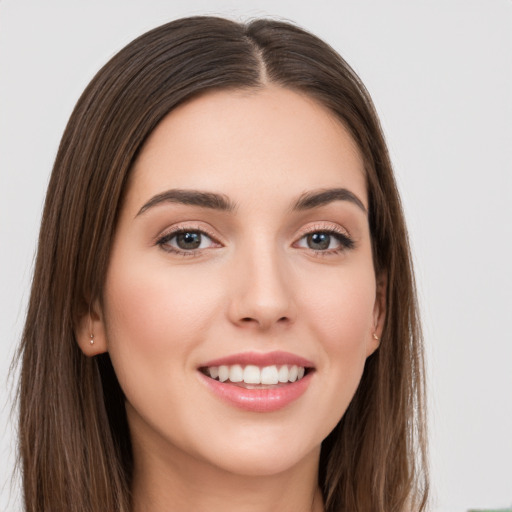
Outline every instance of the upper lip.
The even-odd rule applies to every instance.
[[[244,366],[247,365],[253,365],[261,367],[276,365],[294,365],[306,368],[313,368],[314,364],[310,361],[300,356],[290,353],[282,351],[276,351],[263,353],[252,351],[229,355],[221,358],[208,361],[201,365],[200,368],[209,367],[214,367],[224,365],[229,366],[237,364]]]

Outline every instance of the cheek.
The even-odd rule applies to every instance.
[[[358,268],[342,269],[323,278],[319,276],[307,283],[305,287],[309,291],[301,294],[304,298],[303,303],[303,309],[308,312],[310,327],[318,332],[325,350],[333,356],[340,351],[351,351],[365,346],[372,329],[376,292],[376,285],[372,266]]]
[[[214,296],[216,288],[203,286],[199,279],[191,281],[189,276],[182,272],[173,272],[167,267],[146,260],[143,265],[138,261],[118,257],[114,254],[111,267],[107,276],[104,298],[108,350],[122,387],[129,386],[138,378],[166,378],[170,372],[180,373],[175,370],[187,368],[190,362],[187,356],[197,344],[201,343],[216,312],[212,310],[220,301]]]
[[[316,338],[322,354],[320,370],[317,375],[322,389],[322,394],[317,406],[317,412],[323,411],[323,421],[318,422],[321,429],[319,436],[325,438],[343,416],[358,387],[365,366],[368,344],[371,340],[376,287],[373,272],[373,267],[369,266],[367,270],[352,269],[348,272],[341,271],[324,282],[325,287],[320,286],[322,280],[316,279],[316,287],[311,287],[303,308],[307,313],[307,328]]]
[[[211,305],[213,291],[211,287],[201,287],[197,279],[191,280],[189,274],[173,271],[160,264],[155,266],[151,261],[141,265],[138,261],[122,263],[117,259],[107,277],[105,293],[106,316],[109,321],[110,331],[124,331],[129,339],[134,338],[134,343],[143,343],[148,348],[157,349],[161,341],[165,340],[167,344],[179,335],[187,335],[201,327],[201,323],[206,317],[207,310]]]

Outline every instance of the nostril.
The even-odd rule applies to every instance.
[[[239,323],[245,325],[249,325],[253,324],[258,325],[263,328],[267,328],[274,324],[287,324],[291,319],[287,316],[283,316],[279,318],[274,322],[270,321],[270,319],[265,319],[259,320],[258,318],[250,317],[244,317],[240,318]]]

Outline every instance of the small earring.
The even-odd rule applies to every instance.
[[[373,333],[373,337],[376,341],[380,341],[380,338],[375,334],[377,333]]]
[[[93,345],[94,343],[94,334],[90,334],[90,345]]]

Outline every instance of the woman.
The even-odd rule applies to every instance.
[[[217,18],[199,17],[175,21],[151,31],[131,43],[102,68],[82,95],[63,135],[47,194],[30,303],[21,349],[20,440],[26,511],[280,510],[373,511],[424,510],[427,493],[422,351],[406,230],[385,144],[370,98],[357,76],[333,50],[315,37],[289,24],[261,19],[245,25]]]

